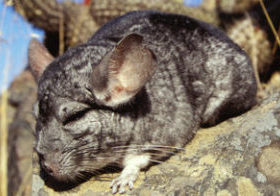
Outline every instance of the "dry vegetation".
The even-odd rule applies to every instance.
[[[8,179],[7,174],[8,150],[8,135],[7,114],[6,116],[7,108],[7,99],[8,95],[7,91],[3,91],[2,94],[1,98],[0,113],[0,121],[1,125],[0,130],[0,158],[1,156],[0,163],[0,195],[6,196],[7,194],[7,189]]]

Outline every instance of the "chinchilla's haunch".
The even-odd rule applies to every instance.
[[[115,164],[123,168],[121,175],[113,181],[111,186],[113,193],[124,192],[127,184],[131,189],[140,169],[145,168],[150,163],[171,155],[175,151],[182,148],[192,138],[199,126],[204,125],[211,125],[231,116],[238,114],[247,110],[255,104],[256,84],[252,67],[247,55],[221,31],[214,27],[186,16],[149,11],[131,12],[108,23],[99,30],[87,43],[68,50],[64,55],[53,60],[44,47],[35,41],[31,42],[29,52],[29,62],[35,76],[38,80],[38,99],[35,109],[37,120],[36,130],[37,136],[36,150],[40,156],[42,168],[50,175],[61,181],[75,180],[86,172],[93,172],[108,165]]]

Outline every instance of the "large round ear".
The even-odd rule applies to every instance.
[[[152,76],[156,69],[156,60],[154,55],[151,50],[143,45],[143,37],[139,35],[135,34],[130,34],[124,38],[116,45],[114,49],[110,52],[101,60],[100,64],[94,67],[93,70],[92,80],[93,92],[100,103],[107,106],[111,107],[115,107],[121,104],[126,103],[133,98],[136,94],[145,84]]]
[[[29,44],[28,55],[28,60],[29,66],[31,70],[33,76],[37,82],[45,69],[54,59],[54,58],[48,51],[38,40],[34,39],[32,39]]]

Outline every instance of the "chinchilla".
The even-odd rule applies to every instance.
[[[31,68],[38,81],[38,98],[35,111],[37,120],[36,127],[36,150],[40,156],[42,169],[59,181],[70,181],[80,177],[85,172],[93,172],[106,166],[114,164],[123,168],[120,176],[111,183],[112,193],[125,192],[127,186],[131,189],[140,169],[145,168],[151,163],[169,156],[177,150],[182,148],[194,135],[197,129],[202,125],[212,125],[226,118],[242,113],[254,105],[257,89],[252,66],[246,53],[234,43],[220,30],[210,25],[186,16],[152,11],[138,11],[128,13],[107,23],[86,43],[70,49],[61,56],[55,59],[50,55],[44,47],[34,40],[30,43],[29,54],[29,60]]]

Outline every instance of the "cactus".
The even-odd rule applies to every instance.
[[[117,0],[113,1],[107,0],[95,0],[91,2],[91,13],[93,17],[97,22],[99,24],[104,24],[109,20],[116,17],[121,15],[129,11],[138,10],[149,9],[158,10],[166,12],[187,15],[218,26],[219,22],[217,15],[217,13],[213,10],[210,11],[201,7],[197,8],[189,7],[185,6],[177,0]]]
[[[262,74],[268,71],[269,67],[273,60],[273,57],[271,44],[268,39],[265,31],[259,27],[249,15],[246,15],[245,17],[234,22],[234,24],[230,25],[226,30],[229,37],[233,40],[242,48],[247,52],[251,59],[252,63],[257,69],[260,74]]]
[[[89,6],[68,1],[59,4],[56,0],[14,0],[15,9],[29,21],[36,26],[47,31],[58,32],[62,25],[63,26],[64,32],[64,37],[66,37],[66,45],[70,47],[85,41],[102,25],[108,21],[129,11],[145,9],[151,9],[175,13],[185,14],[218,26],[219,22],[216,12],[211,12],[201,8],[191,8],[183,5],[183,3],[177,0],[122,0],[93,0]]]
[[[223,12],[228,13],[241,13],[246,11],[259,2],[259,0],[216,0],[218,4],[219,9]]]

